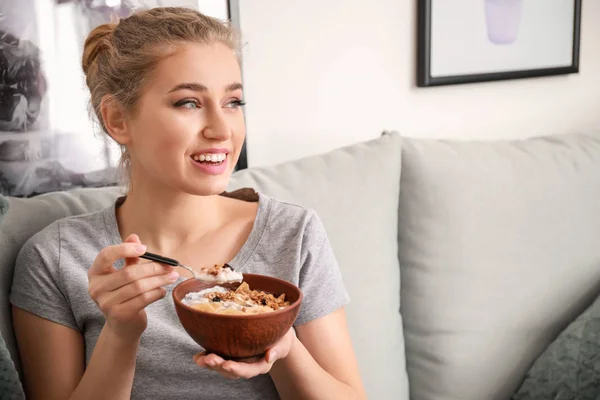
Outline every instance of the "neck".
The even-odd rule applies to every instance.
[[[200,196],[174,191],[164,187],[159,190],[148,183],[135,183],[122,206],[117,209],[117,218],[120,232],[123,239],[133,233],[137,234],[142,242],[148,247],[148,251],[165,255],[174,254],[178,248],[194,243],[207,233],[218,228],[221,220],[219,195]]]

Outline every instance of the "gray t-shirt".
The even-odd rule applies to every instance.
[[[31,238],[20,251],[16,264],[10,299],[12,304],[39,316],[82,332],[85,339],[86,365],[90,358],[105,320],[97,305],[89,297],[87,272],[99,251],[106,246],[120,243],[121,239],[118,229],[114,205],[100,212],[65,218],[55,222]],[[345,305],[349,299],[335,258],[322,223],[314,211],[279,201],[260,194],[256,219],[249,237],[239,252],[230,263],[235,270],[242,272],[264,274],[290,281],[302,289],[304,297],[295,325],[300,325],[324,316]],[[268,374],[249,379],[231,380],[221,377],[218,373],[200,368],[193,361],[193,355],[202,350],[185,331],[178,320],[170,293],[174,286],[181,282],[182,278],[167,287],[167,296],[147,307],[148,326],[141,339],[131,399],[275,399],[279,398],[272,380]],[[115,267],[120,268],[124,265],[122,260]]]

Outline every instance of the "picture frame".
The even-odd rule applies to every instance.
[[[417,87],[424,87],[517,79],[579,73],[579,67],[582,0],[452,0],[418,0]]]

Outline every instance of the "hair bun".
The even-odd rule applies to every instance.
[[[94,64],[100,53],[106,50],[110,50],[112,46],[112,40],[111,42],[112,35],[117,25],[113,23],[106,23],[108,24],[103,24],[96,27],[91,31],[85,41],[82,59],[82,68],[84,73],[87,76],[90,69]]]

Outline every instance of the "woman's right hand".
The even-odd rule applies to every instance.
[[[96,302],[105,317],[107,327],[120,337],[135,340],[139,338],[147,326],[146,306],[162,298],[167,294],[163,286],[173,283],[179,276],[172,266],[165,265],[153,262],[141,263],[138,257],[146,252],[146,247],[142,245],[137,235],[128,236],[124,243],[106,247],[100,251],[88,273],[90,297]],[[125,266],[118,271],[113,265],[118,259],[125,259]]]

